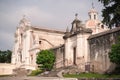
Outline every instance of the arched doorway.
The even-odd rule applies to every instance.
[[[74,47],[73,50],[73,65],[76,65],[76,47]]]

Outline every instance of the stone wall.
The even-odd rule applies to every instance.
[[[0,75],[12,75],[13,73],[13,69],[15,69],[15,66],[11,64],[5,63],[0,63]]]
[[[59,46],[53,49],[53,50],[55,54],[56,58],[54,66],[55,68],[59,68],[64,67],[65,63],[64,64],[65,58],[65,53],[64,49],[65,49],[64,45],[60,45],[62,46]]]
[[[91,71],[96,72],[102,73],[104,72],[108,72],[114,69],[114,65],[111,63],[110,62],[109,57],[108,55],[111,49],[112,44],[115,44],[118,40],[119,35],[120,37],[120,27],[116,28],[115,28],[101,33],[90,36],[88,39],[90,51],[90,59],[91,67]]]

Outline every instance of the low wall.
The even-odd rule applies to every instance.
[[[13,69],[15,69],[15,66],[12,64],[4,63],[0,63],[0,75],[12,75],[13,73]]]
[[[111,50],[111,46],[116,43],[118,42],[118,38],[120,35],[120,27],[119,27],[112,29],[101,33],[95,34],[93,35],[88,38],[90,53],[90,60],[92,67],[92,72],[104,73],[105,72],[110,72],[114,69],[115,65],[110,62],[109,55],[108,55]]]

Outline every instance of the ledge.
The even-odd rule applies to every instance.
[[[91,35],[88,39],[88,40],[94,38],[98,37],[109,34],[119,31],[120,31],[120,27],[116,27],[116,28],[105,31],[97,34]]]
[[[35,27],[34,26],[30,28],[33,28],[31,29],[42,31],[54,33],[64,34],[65,32],[64,31],[60,31],[56,30],[46,29]]]

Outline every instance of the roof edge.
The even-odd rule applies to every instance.
[[[62,31],[56,30],[43,28],[39,28],[34,26],[30,27],[34,30],[36,30],[48,32],[55,33],[64,34],[66,32]]]
[[[99,37],[103,35],[105,35],[118,31],[120,31],[120,27],[116,27],[116,28],[105,31],[100,33],[91,35],[88,39],[88,40],[94,38]]]

